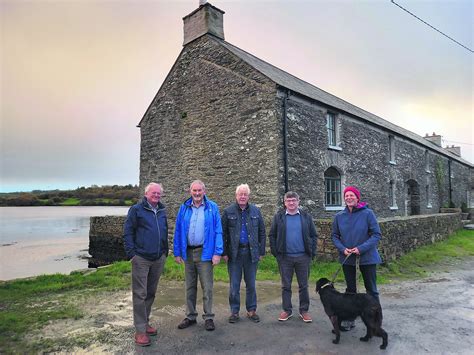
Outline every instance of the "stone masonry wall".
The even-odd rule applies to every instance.
[[[382,231],[382,238],[378,248],[385,262],[396,259],[408,252],[421,246],[430,244],[442,240],[462,227],[460,213],[449,213],[447,214],[440,214],[379,219],[379,223]],[[115,261],[126,260],[123,245],[123,226],[126,216],[106,216],[104,217],[91,217],[91,225],[89,237],[89,253],[92,257],[89,262],[90,268],[109,264]],[[331,236],[332,220],[316,220],[318,235],[318,259],[333,260],[337,259],[337,252],[332,243]],[[172,251],[172,239],[170,239],[170,251]]]
[[[293,93],[287,103],[288,135],[289,189],[297,191],[301,197],[301,204],[308,209],[315,218],[332,218],[338,208],[325,208],[325,191],[324,172],[332,166],[340,173],[342,188],[349,185],[357,185],[362,193],[362,200],[367,202],[379,218],[411,215],[411,201],[409,193],[408,182],[415,184],[419,197],[419,214],[430,214],[438,212],[441,207],[449,202],[449,187],[448,158],[400,136],[394,135],[394,163],[390,163],[389,138],[391,133],[373,125],[328,108]],[[451,167],[452,198],[457,208],[468,199],[470,167],[452,160]],[[328,146],[328,138],[326,124],[326,115],[328,111],[337,115],[337,137],[338,147],[334,149]],[[392,206],[390,199],[390,181],[395,182],[395,193],[396,205]],[[281,94],[279,107],[283,105],[283,94]],[[443,178],[437,178],[437,174]]]
[[[235,200],[235,187],[242,183],[248,183],[252,191],[252,202],[260,206],[265,216],[269,218],[274,214],[279,197],[278,189],[279,171],[278,157],[281,150],[281,119],[277,117],[275,106],[276,85],[219,44],[211,36],[207,35],[185,46],[183,50],[151,105],[141,124],[140,183],[142,190],[149,181],[163,182],[165,194],[162,202],[167,206],[171,229],[174,228],[175,216],[180,205],[189,195],[187,191],[192,180],[202,179],[208,188],[208,197],[216,201],[221,210]]]

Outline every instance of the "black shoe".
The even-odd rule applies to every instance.
[[[231,323],[237,323],[235,322],[239,321],[240,318],[238,314],[236,312],[235,314],[231,314],[231,315],[228,320],[230,324]]]
[[[251,320],[256,323],[260,322],[260,318],[259,317],[256,313],[256,311],[251,311],[247,312],[247,317]]]
[[[343,331],[349,331],[354,328],[355,328],[355,321],[342,321],[341,323],[340,330]]]
[[[190,320],[189,318],[185,318],[178,326],[178,329],[183,329],[187,328],[192,325],[196,324],[198,322],[195,320]]]
[[[207,319],[205,322],[205,328],[207,331],[211,331],[215,330],[215,326],[213,320],[214,319]]]

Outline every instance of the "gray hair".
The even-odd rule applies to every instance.
[[[288,198],[296,198],[299,202],[300,198],[299,195],[295,192],[291,191],[289,191],[285,193],[284,198],[285,202]]]
[[[163,187],[161,183],[152,182],[148,184],[145,188],[145,194],[147,193],[152,186],[156,186],[160,187],[160,190],[162,194],[163,192]]]
[[[193,185],[196,184],[198,184],[202,186],[203,190],[206,190],[206,186],[205,186],[204,182],[203,182],[200,180],[194,180],[190,185],[189,189],[190,188],[191,191]]]
[[[238,185],[235,191],[236,195],[239,191],[239,190],[244,189],[248,192],[249,196],[251,191],[249,185],[247,184],[241,184],[239,185]]]

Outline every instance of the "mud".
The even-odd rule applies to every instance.
[[[136,347],[133,342],[131,292],[114,292],[98,299],[83,301],[85,312],[89,315],[82,319],[57,322],[46,327],[36,338],[84,338],[84,346],[65,350],[78,353],[89,352],[99,352],[184,354],[188,353],[201,354],[223,353],[230,354],[472,354],[474,346],[474,257],[460,261],[446,263],[437,267],[437,271],[427,278],[414,281],[406,281],[380,287],[384,318],[383,328],[389,333],[389,344],[387,350],[380,350],[381,339],[375,337],[367,343],[360,342],[359,337],[365,335],[365,327],[359,318],[356,322],[356,329],[342,334],[340,344],[332,344],[331,325],[312,286],[310,311],[314,322],[306,324],[296,315],[286,322],[278,322],[277,318],[281,308],[279,283],[259,282],[258,289],[260,323],[252,323],[241,310],[241,320],[235,324],[228,324],[227,284],[215,284],[214,305],[216,328],[214,332],[206,332],[201,318],[196,325],[184,330],[178,330],[177,325],[184,317],[184,291],[182,282],[161,282],[152,314],[152,324],[159,327],[158,335],[152,338],[152,345],[144,348]],[[294,306],[298,304],[297,291],[293,298]],[[201,312],[202,303],[199,298],[198,307]],[[336,285],[340,291],[344,285]]]

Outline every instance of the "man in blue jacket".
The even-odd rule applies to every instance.
[[[177,326],[181,330],[197,323],[197,313],[196,309],[197,291],[197,281],[199,277],[203,293],[203,302],[205,329],[211,331],[215,329],[212,310],[213,286],[213,266],[219,264],[223,249],[222,227],[219,211],[217,204],[206,197],[206,189],[204,183],[198,179],[190,184],[190,191],[191,197],[182,204],[177,214],[174,238],[174,254],[176,263],[185,263],[186,311],[186,318]]]
[[[124,227],[124,245],[126,254],[132,264],[132,290],[134,325],[136,330],[135,341],[137,345],[146,346],[151,344],[149,335],[157,335],[157,330],[149,324],[149,318],[159,279],[163,271],[168,251],[168,227],[165,207],[160,201],[163,189],[161,184],[151,183],[146,186],[143,200],[130,208]]]

